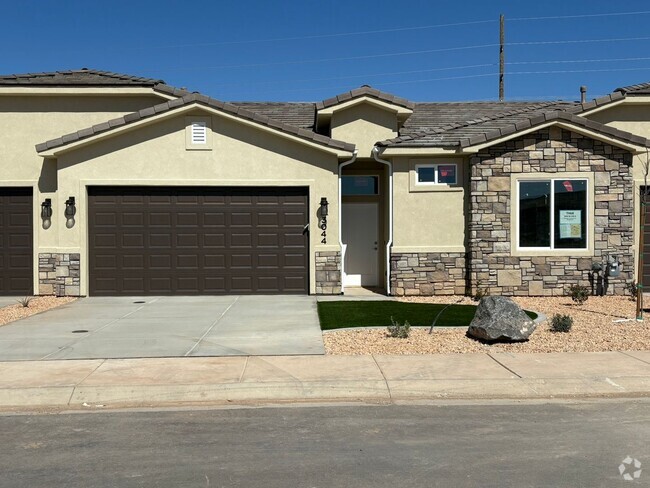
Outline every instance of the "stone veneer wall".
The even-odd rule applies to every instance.
[[[80,254],[76,253],[41,253],[39,256],[39,295],[80,296]]]
[[[341,253],[338,251],[319,251],[315,253],[316,281],[316,294],[336,295],[341,293]]]
[[[391,253],[391,294],[399,296],[416,296],[465,294],[467,288],[466,271],[466,260],[465,253]]]
[[[570,284],[589,285],[589,272],[593,261],[600,261],[608,254],[616,254],[624,266],[620,278],[610,279],[608,293],[623,294],[626,282],[633,276],[633,197],[632,156],[629,152],[557,127],[552,127],[485,149],[470,159],[471,174],[469,240],[469,262],[471,287],[474,292],[478,283],[492,294],[515,295],[563,295]],[[589,188],[589,195],[595,194],[595,222],[589,222],[590,227],[595,225],[594,257],[583,258],[546,256],[536,257],[511,257],[511,213],[516,195],[511,195],[511,174],[547,173],[550,178],[564,172],[594,172],[595,188]]]

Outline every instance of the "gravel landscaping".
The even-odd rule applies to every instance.
[[[513,299],[523,308],[545,314],[549,320],[539,325],[528,342],[505,344],[485,344],[467,337],[465,328],[451,329],[437,329],[430,335],[427,329],[412,329],[409,339],[388,338],[385,329],[330,331],[323,334],[327,354],[355,355],[372,354],[413,354],[499,352],[587,352],[641,350],[650,350],[650,311],[646,311],[644,323],[635,322],[635,303],[628,297],[610,296],[606,297],[590,297],[584,305],[578,307],[567,297],[518,297]],[[550,318],[556,313],[572,316],[575,322],[570,333],[558,333],[550,331]],[[405,298],[400,301],[427,303],[476,303],[467,297],[419,297]],[[621,319],[633,319],[627,322],[613,322]]]
[[[73,297],[65,297],[43,296],[41,297],[34,297],[30,302],[28,307],[24,307],[18,303],[0,308],[0,326],[33,315],[71,302],[76,299]],[[16,302],[22,298],[20,297],[16,297]]]

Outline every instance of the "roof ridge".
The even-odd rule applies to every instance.
[[[350,90],[316,103],[316,109],[319,110],[330,107],[365,96],[369,96],[382,101],[404,107],[413,110],[415,106],[414,102],[412,102],[404,98],[385,92],[379,90],[368,85],[362,85],[361,87]]]
[[[30,79],[52,77],[59,75],[87,74],[125,81],[132,81],[150,84],[164,84],[164,80],[158,79],[150,78],[127,74],[89,68],[79,68],[81,69],[59,70],[46,72],[20,73],[8,74],[4,75],[0,74],[0,80],[11,80]]]

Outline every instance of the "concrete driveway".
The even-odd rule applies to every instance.
[[[203,296],[199,297],[146,297],[84,298],[67,305],[0,327],[0,361],[13,360],[88,359],[111,358],[265,355],[292,355],[325,354],[314,298],[306,296]]]

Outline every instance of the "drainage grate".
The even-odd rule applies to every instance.
[[[73,330],[72,333],[87,333],[90,331],[81,329],[79,330]]]
[[[147,302],[143,301],[135,301],[132,303],[137,304],[143,304]]]

